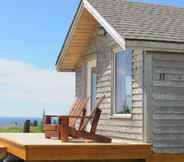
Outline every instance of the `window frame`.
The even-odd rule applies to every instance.
[[[97,60],[95,59],[89,59],[91,60],[87,60],[86,63],[86,96],[91,96],[91,72],[93,68],[96,68],[97,64]],[[90,112],[91,110],[91,102],[88,102],[86,108],[87,106],[87,112]]]
[[[131,113],[121,113],[123,114],[116,113],[116,55],[121,52],[125,52],[127,50],[131,50],[131,51],[133,55],[133,49],[129,48],[128,48],[125,50],[122,49],[118,47],[119,48],[115,48],[113,49],[112,64],[113,71],[112,74],[112,81],[113,79],[112,86],[113,91],[112,96],[112,105],[111,114],[110,118],[121,118],[128,119],[132,118],[132,116],[133,106],[132,109]]]

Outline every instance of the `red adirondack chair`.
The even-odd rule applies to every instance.
[[[45,118],[44,124],[43,129],[44,127],[45,137],[48,138],[53,138],[51,137],[59,138],[59,132],[58,127],[60,123],[57,124],[52,124],[52,118],[54,118],[54,117],[59,119],[61,117],[58,115],[46,115]],[[85,116],[86,112],[86,106],[88,102],[89,98],[89,97],[85,99],[84,100],[77,98],[71,108],[69,114],[69,116]],[[69,122],[70,127],[75,127],[75,126],[77,119],[78,118],[71,118],[70,117]],[[58,121],[60,122],[60,120]]]
[[[92,111],[89,116],[83,115],[85,116],[70,116],[72,115],[66,116],[60,116],[59,118],[61,125],[60,123],[58,127],[59,135],[59,139],[63,140],[64,141],[68,141],[69,137],[76,138],[80,138],[89,139],[94,141],[96,142],[109,143],[113,140],[111,138],[98,134],[96,134],[96,131],[99,119],[100,119],[101,111],[99,108],[100,104],[101,104],[105,97],[106,96],[102,96],[98,101],[95,107]],[[80,124],[78,128],[71,126],[71,122],[70,124],[71,118],[77,120],[75,119],[80,119]],[[87,131],[87,127],[90,121],[91,121],[91,127],[89,131]]]

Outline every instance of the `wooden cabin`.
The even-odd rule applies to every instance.
[[[56,66],[58,71],[63,72],[75,72],[76,76],[76,96],[80,98],[91,96],[91,101],[87,106],[88,112],[95,105],[97,97],[104,95],[107,96],[100,107],[102,113],[98,127],[97,133],[110,137],[114,140],[109,144],[100,143],[87,143],[84,141],[63,142],[59,140],[46,139],[43,133],[34,134],[24,133],[0,133],[0,158],[4,157],[6,153],[11,154],[27,162],[50,161],[64,161],[68,160],[73,161],[127,162],[184,162],[184,9],[180,8],[150,4],[133,2],[129,2],[124,0],[82,0],[77,11],[57,60]],[[5,161],[12,160],[10,155]]]
[[[130,143],[147,143],[152,144],[154,152],[161,153],[184,153],[184,9],[180,8],[135,2],[130,2],[123,0],[83,0],[80,4],[68,33],[64,44],[60,52],[56,65],[59,72],[75,72],[76,76],[76,96],[82,98],[91,96],[91,101],[88,105],[88,110],[95,104],[96,98],[105,94],[106,98],[101,106],[102,114],[98,128],[99,133],[112,137],[113,139]]]

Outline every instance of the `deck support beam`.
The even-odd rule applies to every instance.
[[[7,152],[6,147],[0,145],[0,161],[7,156]]]

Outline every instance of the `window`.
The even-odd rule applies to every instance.
[[[92,68],[91,75],[91,109],[95,107],[96,103],[96,68]]]
[[[87,80],[86,95],[90,97],[90,99],[91,97],[90,102],[87,103],[87,111],[90,112],[95,104],[96,104],[96,59],[92,59],[94,60],[89,60],[87,63]]]
[[[127,51],[122,51],[115,54],[114,57],[114,81],[115,79],[114,86],[114,109],[114,113],[117,114],[127,114],[131,113],[132,109],[132,50],[130,49],[125,50]]]

